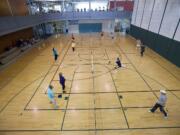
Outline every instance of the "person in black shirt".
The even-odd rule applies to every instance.
[[[116,63],[118,67],[118,68],[122,67],[121,60],[120,62],[119,56],[116,61]]]
[[[140,51],[141,57],[143,57],[145,50],[145,46],[143,45],[140,46]]]

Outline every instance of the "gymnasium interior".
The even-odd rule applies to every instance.
[[[1,0],[0,3],[0,135],[106,135],[180,135],[180,0]],[[60,73],[65,79],[65,89],[61,82]],[[157,111],[152,110],[156,106]],[[52,93],[52,97],[48,96]]]

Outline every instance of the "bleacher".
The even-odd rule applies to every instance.
[[[31,43],[33,44],[26,44],[20,47],[14,47],[9,50],[4,52],[5,53],[0,54],[0,65],[4,65],[10,62],[14,59],[16,58],[24,52],[30,48],[35,44],[39,42],[41,40],[35,40]]]

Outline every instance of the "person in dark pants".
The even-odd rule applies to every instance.
[[[53,52],[55,62],[58,58],[58,53],[56,49],[54,47],[52,50]]]
[[[75,41],[75,38],[73,34],[72,35],[71,37],[72,41]]]
[[[111,32],[111,38],[114,39],[114,34],[115,33]]]
[[[104,32],[101,32],[101,39],[104,35]]]
[[[65,93],[65,83],[66,79],[65,78],[62,74],[63,73],[59,73],[59,80],[62,87],[63,93]]]
[[[120,62],[119,56],[116,61],[116,63],[118,67],[118,68],[122,67],[121,60]]]
[[[164,114],[164,118],[167,118],[167,114],[165,110],[164,109],[165,105],[167,101],[166,91],[164,90],[160,90],[160,96],[157,102],[153,107],[153,108],[148,111],[154,113],[157,109],[158,107],[163,114]]]
[[[76,46],[75,41],[72,41],[71,47],[72,45],[72,50],[74,53],[75,49],[75,44]]]
[[[141,58],[142,57],[145,51],[145,47],[146,46],[142,45],[140,47]]]

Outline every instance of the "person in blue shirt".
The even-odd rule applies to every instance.
[[[120,62],[119,56],[116,61],[116,63],[118,67],[118,68],[122,67],[121,60]]]
[[[59,108],[58,107],[56,103],[55,96],[53,90],[53,86],[51,85],[49,85],[47,92],[48,97],[50,101],[50,103],[52,103],[53,104],[55,108]]]
[[[58,53],[56,49],[54,47],[52,50],[53,52],[55,62],[58,58]]]
[[[62,87],[63,93],[65,93],[65,82],[66,80],[62,73],[59,73],[59,80]]]

